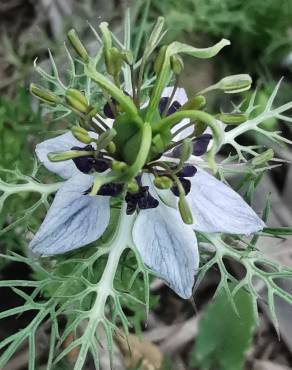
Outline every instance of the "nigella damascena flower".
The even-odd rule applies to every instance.
[[[158,166],[151,172],[151,165],[145,165],[135,180],[136,190],[123,193],[124,183],[109,183],[102,185],[95,196],[89,194],[94,182],[94,173],[103,171],[107,172],[111,165],[109,155],[93,156],[94,147],[83,144],[69,132],[55,138],[47,140],[36,146],[36,154],[46,168],[67,180],[57,193],[43,223],[31,242],[30,247],[34,252],[45,255],[53,255],[73,250],[95,241],[103,234],[109,223],[110,217],[110,197],[123,194],[126,205],[126,213],[123,217],[134,217],[132,238],[145,264],[164,280],[180,297],[187,298],[191,296],[195,276],[199,266],[199,255],[195,231],[210,233],[250,234],[261,230],[264,226],[263,222],[235,191],[199,167],[186,162],[175,175],[178,181],[162,191],[154,180],[157,174],[165,181],[171,181],[168,177],[168,172]],[[163,92],[158,109],[161,116],[169,115],[177,111],[188,100],[185,91],[179,87],[174,95],[170,87]],[[201,156],[206,152],[212,138],[208,132],[192,139],[193,156]],[[59,162],[53,162],[48,159],[48,153],[71,150],[82,151],[80,157]],[[182,190],[192,214],[193,224],[186,224],[182,219],[178,204]],[[180,145],[169,148],[164,154],[171,169],[179,162],[171,159],[180,156]],[[180,140],[190,134],[190,128],[187,128],[172,140]],[[189,120],[184,120],[175,126],[175,130],[184,126]],[[170,95],[173,95],[172,102],[168,101]],[[109,112],[108,105],[104,112]],[[94,137],[95,133],[88,133]]]

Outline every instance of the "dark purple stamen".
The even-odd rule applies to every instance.
[[[111,184],[106,184],[101,186],[97,194],[99,195],[106,196],[116,196],[120,194],[122,192],[123,188],[123,184],[121,183],[109,183]]]
[[[190,192],[191,188],[191,184],[190,180],[183,178],[179,178],[180,181],[184,189],[186,195]],[[179,197],[180,193],[179,194],[179,190],[175,182],[171,189],[174,195]]]
[[[193,155],[197,156],[201,156],[206,153],[209,143],[212,138],[212,135],[210,134],[203,134],[203,135],[196,137],[193,141]]]
[[[191,165],[185,165],[182,170],[177,173],[177,176],[180,177],[191,177],[195,175],[197,171],[196,167],[195,167]]]
[[[127,203],[127,208],[126,212],[129,216],[129,214],[133,214],[136,210],[137,208],[139,209],[143,209],[156,208],[159,204],[158,200],[151,196],[149,192],[149,187],[147,186],[140,186],[139,191],[136,193],[127,193],[125,199]]]
[[[195,167],[191,165],[185,165],[182,170],[177,173],[178,178],[181,183],[181,184],[184,189],[186,195],[190,192],[191,188],[191,181],[185,178],[186,177],[192,177],[196,174],[197,170],[196,167]],[[180,195],[178,187],[176,183],[175,182],[171,189],[174,195],[178,196]]]
[[[106,117],[112,119],[116,118],[115,117],[115,112],[113,112],[112,107],[117,107],[118,103],[118,102],[115,98],[111,98],[110,101],[111,101],[111,105],[108,101],[104,106],[103,111]],[[122,92],[127,96],[131,96],[125,91]]]
[[[95,161],[94,157],[91,155],[87,155],[89,156],[82,156],[75,158],[73,158],[73,161],[78,169],[82,172],[87,174],[88,173],[93,169]],[[71,150],[86,151],[94,151],[94,148],[90,145],[88,145],[84,147],[79,147],[75,146],[71,148]]]
[[[168,103],[169,99],[169,97],[163,97],[160,99],[159,106],[159,112],[161,116],[164,112]],[[166,115],[167,116],[176,112],[181,106],[181,105],[178,101],[174,101],[169,107],[167,112]]]
[[[117,101],[113,98],[111,98],[111,104],[107,102],[104,106],[103,111],[106,117],[112,119],[116,118],[115,117],[115,115],[112,109],[111,105],[114,106],[118,105],[117,104]]]
[[[82,172],[87,174],[94,170],[97,172],[103,172],[110,168],[109,163],[107,160],[98,158],[96,159],[93,155],[89,155],[87,156],[82,156],[75,158],[73,158],[73,161],[77,168]],[[78,147],[76,146],[71,148],[71,150],[86,151],[94,151],[94,148],[90,145],[88,145],[84,147]]]

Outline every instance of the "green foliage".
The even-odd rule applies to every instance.
[[[186,31],[215,37],[216,39],[222,37],[231,38],[236,41],[233,48],[230,52],[228,62],[229,68],[241,69],[241,67],[248,68],[249,72],[255,71],[260,63],[267,65],[276,65],[280,59],[288,53],[291,46],[291,38],[289,34],[290,22],[292,14],[292,4],[289,0],[281,2],[281,7],[275,0],[268,0],[264,2],[257,0],[224,0],[220,1],[216,0],[187,0],[179,2],[172,0],[153,0],[153,6],[157,11],[165,16],[171,38],[179,36]]]
[[[243,370],[244,356],[251,342],[252,336],[256,323],[256,318],[254,314],[251,294],[241,288],[234,296],[232,305],[224,289],[218,293],[218,294],[212,303],[208,305],[207,309],[200,321],[199,330],[194,349],[192,353],[191,366],[196,366],[202,370],[216,369],[221,370]]]
[[[127,335],[132,324],[138,332],[140,323],[144,320],[150,305],[156,301],[149,298],[149,272],[132,242],[132,231],[135,215],[127,216],[118,201],[112,208],[111,225],[103,237],[96,243],[78,251],[60,256],[39,260],[13,253],[7,253],[0,256],[3,260],[24,263],[32,269],[33,273],[29,279],[0,281],[0,288],[9,287],[24,300],[22,305],[0,313],[0,320],[31,310],[36,316],[16,333],[0,342],[0,369],[4,366],[24,342],[28,340],[30,357],[29,370],[35,370],[35,339],[40,327],[46,324],[50,331],[50,347],[46,370],[54,369],[55,365],[61,363],[73,349],[79,349],[73,370],[81,370],[90,355],[99,369],[100,329],[106,334],[106,346],[111,357],[114,336],[118,331]],[[278,84],[256,118],[252,114],[255,109],[255,94],[244,111],[248,120],[229,130],[219,124],[215,118],[205,112],[182,110],[155,122],[162,91],[171,78],[171,59],[179,53],[189,54],[203,58],[212,56],[229,43],[225,40],[208,49],[197,49],[182,43],[173,43],[168,46],[156,77],[147,79],[146,64],[153,65],[152,53],[163,37],[162,26],[163,20],[159,19],[146,43],[145,53],[139,58],[140,45],[136,43],[137,60],[130,66],[127,60],[121,71],[124,85],[120,86],[120,82],[109,79],[99,51],[90,59],[90,63],[84,66],[81,61],[72,57],[69,50],[65,49],[69,66],[67,79],[60,73],[50,52],[51,72],[47,72],[35,64],[36,69],[60,100],[61,104],[51,105],[51,112],[59,118],[70,116],[70,123],[84,124],[86,128],[98,127],[93,117],[105,101],[114,98],[137,126],[143,124],[143,135],[147,138],[146,143],[142,140],[141,147],[147,147],[134,162],[130,178],[135,177],[143,167],[151,144],[151,126],[159,133],[159,127],[167,123],[167,130],[183,119],[199,120],[211,127],[213,134],[212,157],[203,158],[198,165],[216,170],[223,181],[227,173],[244,173],[242,185],[248,186],[247,199],[251,202],[253,193],[263,173],[271,166],[259,157],[262,148],[239,145],[236,138],[247,132],[255,132],[278,143],[292,143],[277,132],[272,132],[261,125],[269,119],[278,118],[291,122],[286,113],[292,106],[291,102],[274,108],[274,101],[279,88]],[[251,238],[245,238],[197,233],[200,240],[205,242],[200,244],[202,261],[196,284],[200,283],[209,269],[217,265],[221,277],[216,295],[215,308],[211,307],[211,313],[219,310],[217,306],[225,300],[247,320],[251,331],[257,312],[258,293],[255,288],[255,280],[262,280],[267,287],[269,308],[276,327],[277,323],[274,300],[275,295],[292,304],[292,295],[284,291],[277,283],[280,278],[292,278],[292,270],[265,258],[255,247],[262,234],[257,234]],[[13,208],[14,220],[2,229],[0,236],[4,235],[16,225],[22,225],[21,232],[34,221],[36,227],[42,217],[34,218],[41,206],[49,207],[52,196],[63,183],[42,184],[37,179],[37,166],[28,176],[15,170],[3,170],[0,182],[0,207],[5,221],[8,217],[7,201],[17,201],[22,194],[36,194],[29,200],[33,203],[28,206],[24,200],[18,209]],[[93,110],[82,112],[71,109],[66,98],[67,88],[79,89]],[[113,44],[122,52],[127,52],[131,45],[130,15],[126,14],[124,44],[112,36]],[[245,267],[246,275],[238,281],[226,268],[225,259],[231,259]],[[238,154],[217,163],[214,156],[224,145],[231,145]],[[131,87],[131,69],[138,79],[135,100],[125,95],[122,90]],[[145,116],[139,116],[140,105],[143,104],[141,90],[152,88]],[[262,232],[276,237],[289,234],[291,229],[266,229]],[[242,354],[248,343],[249,335],[242,339],[241,351],[234,350],[234,361],[242,358]],[[237,317],[232,310],[229,314],[233,324],[235,333],[241,320],[234,324]],[[66,338],[73,333],[74,337],[70,345],[65,345]],[[23,291],[23,287],[31,287],[33,292],[29,295]],[[266,222],[269,205],[262,216]],[[96,39],[101,42],[97,32],[91,27]],[[116,146],[122,151],[124,141]],[[214,327],[224,330],[216,321]],[[242,109],[234,106],[235,114]],[[128,133],[127,140],[136,131]],[[221,308],[225,316],[226,309]]]
[[[0,99],[0,167],[8,169],[13,169],[17,166],[21,167],[23,171],[27,171],[31,166],[33,157],[31,149],[32,146],[30,142],[33,138],[33,135],[40,131],[41,117],[41,112],[38,107],[35,112],[32,108],[32,100],[25,88],[18,88],[15,98],[9,99],[2,97]]]

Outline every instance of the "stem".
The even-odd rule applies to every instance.
[[[208,113],[196,110],[188,110],[184,111],[179,111],[174,113],[169,116],[164,118],[157,123],[153,126],[153,130],[154,134],[161,132],[165,130],[169,130],[176,124],[183,119],[188,118],[195,121],[196,120],[201,121],[207,124],[211,128],[213,135],[214,144],[213,145],[216,149],[219,148],[222,138],[222,133],[220,128],[217,123],[216,119]]]
[[[32,179],[30,183],[22,184],[9,184],[4,182],[0,180],[0,190],[4,192],[9,195],[16,193],[23,192],[34,192],[42,194],[48,194],[55,193],[63,184],[63,182],[61,182],[50,184],[42,184],[37,182],[33,180]]]
[[[132,164],[127,172],[123,178],[125,180],[130,180],[136,176],[137,176],[140,170],[142,169],[146,162],[148,157],[151,144],[152,136],[152,132],[151,125],[147,122],[146,121],[142,129],[142,138],[139,151],[136,159],[134,163]]]
[[[96,71],[94,67],[90,64],[85,66],[85,74],[87,75],[94,81],[110,94],[111,96],[117,100],[123,109],[127,113],[141,124],[143,124],[138,114],[137,108],[131,99],[122,92],[119,88],[100,73]]]
[[[125,249],[127,249],[130,243],[129,238],[135,218],[135,216],[129,216],[125,214],[126,205],[124,203],[120,216],[115,235],[110,243],[110,247],[108,255],[108,259],[100,280],[93,290],[96,294],[96,299],[89,313],[87,327],[82,337],[94,338],[97,329],[99,324],[104,322],[106,318],[105,315],[105,307],[109,297],[116,294],[114,288],[114,280],[121,256]],[[88,341],[81,347],[74,369],[81,369],[86,359],[86,358],[90,344]]]

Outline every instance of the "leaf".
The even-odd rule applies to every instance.
[[[285,236],[292,235],[292,228],[290,227],[278,227],[274,228],[264,228],[263,231],[265,233],[273,235],[281,236]]]
[[[234,302],[238,312],[238,316],[233,308],[225,290],[221,290],[214,301],[208,307],[199,325],[199,333],[192,355],[191,362],[191,366],[196,366],[203,370],[207,369],[228,370],[239,370],[243,369],[244,357],[246,351],[249,347],[256,322],[253,310],[251,295],[241,288],[234,297]]]
[[[230,41],[225,39],[222,39],[221,41],[214,45],[210,47],[206,48],[198,48],[191,46],[190,45],[178,42],[173,42],[173,43],[169,45],[168,50],[169,48],[169,55],[172,55],[181,53],[189,55],[198,58],[204,59],[211,58],[217,54],[218,54],[220,50],[226,46],[230,45]]]

